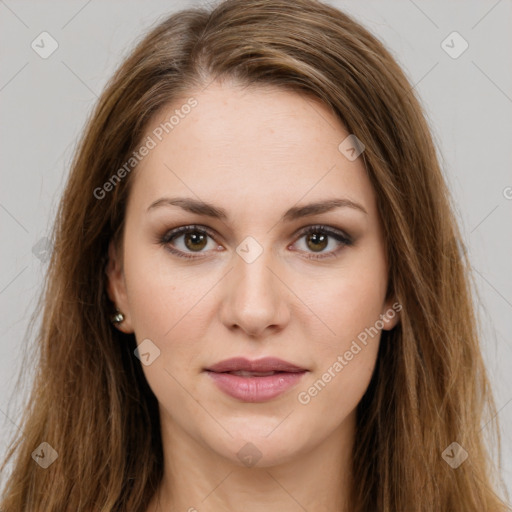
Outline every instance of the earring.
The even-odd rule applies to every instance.
[[[110,318],[111,322],[115,325],[122,323],[125,319],[125,317],[123,313],[116,309],[116,313],[111,316]]]

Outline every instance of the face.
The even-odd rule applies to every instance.
[[[145,376],[158,400],[164,429],[212,454],[243,464],[245,455],[257,457],[262,467],[290,460],[327,443],[338,443],[354,427],[355,409],[368,386],[376,360],[381,329],[391,329],[399,318],[391,300],[386,300],[388,276],[385,247],[374,194],[361,156],[355,159],[342,143],[349,134],[324,105],[309,98],[283,90],[212,83],[208,88],[173,103],[153,119],[144,139],[150,149],[134,171],[122,242],[118,249],[110,245],[109,295],[126,317],[119,329],[135,333]],[[161,128],[176,113],[171,129]]]

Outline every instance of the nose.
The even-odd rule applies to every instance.
[[[224,325],[231,330],[240,329],[253,338],[262,338],[269,334],[283,329],[290,319],[290,309],[287,300],[291,294],[284,283],[270,249],[265,249],[261,255],[254,261],[248,262],[238,255],[234,253],[234,267],[225,277],[220,317]]]

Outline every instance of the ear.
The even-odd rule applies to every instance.
[[[108,262],[106,267],[107,281],[107,293],[110,299],[118,310],[123,313],[125,318],[121,323],[115,324],[116,328],[121,331],[128,334],[134,332],[131,319],[129,304],[127,296],[125,279],[124,276],[122,256],[119,254],[114,239],[109,242],[108,255]]]
[[[394,297],[390,297],[385,303],[384,308],[381,315],[381,319],[384,324],[383,330],[391,330],[399,323],[400,319],[400,311],[402,310],[402,306],[400,302]]]

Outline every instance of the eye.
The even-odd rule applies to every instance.
[[[312,259],[323,259],[332,257],[336,257],[339,252],[343,247],[352,245],[352,241],[347,235],[340,231],[321,225],[310,226],[301,232],[299,240],[304,239],[303,247],[305,247],[304,252],[313,251],[306,257]],[[324,250],[331,247],[331,250]]]
[[[208,228],[196,225],[189,225],[174,229],[166,233],[159,239],[159,243],[176,256],[189,259],[196,258],[210,250],[219,249],[224,249],[214,241],[215,235]],[[316,225],[308,227],[300,232],[298,241],[304,239],[303,247],[299,251],[308,253],[307,258],[312,259],[323,259],[337,256],[337,255],[345,246],[349,246],[353,243],[349,236],[341,231],[322,225]],[[331,250],[325,250],[331,246]],[[209,241],[210,245],[208,250]]]
[[[191,253],[198,253],[207,252],[203,250],[208,247],[208,238],[212,239],[210,250],[219,247],[213,240],[213,234],[208,229],[194,225],[178,227],[168,232],[160,239],[160,243],[166,247],[170,252],[180,257],[187,258],[192,258],[196,257]]]

